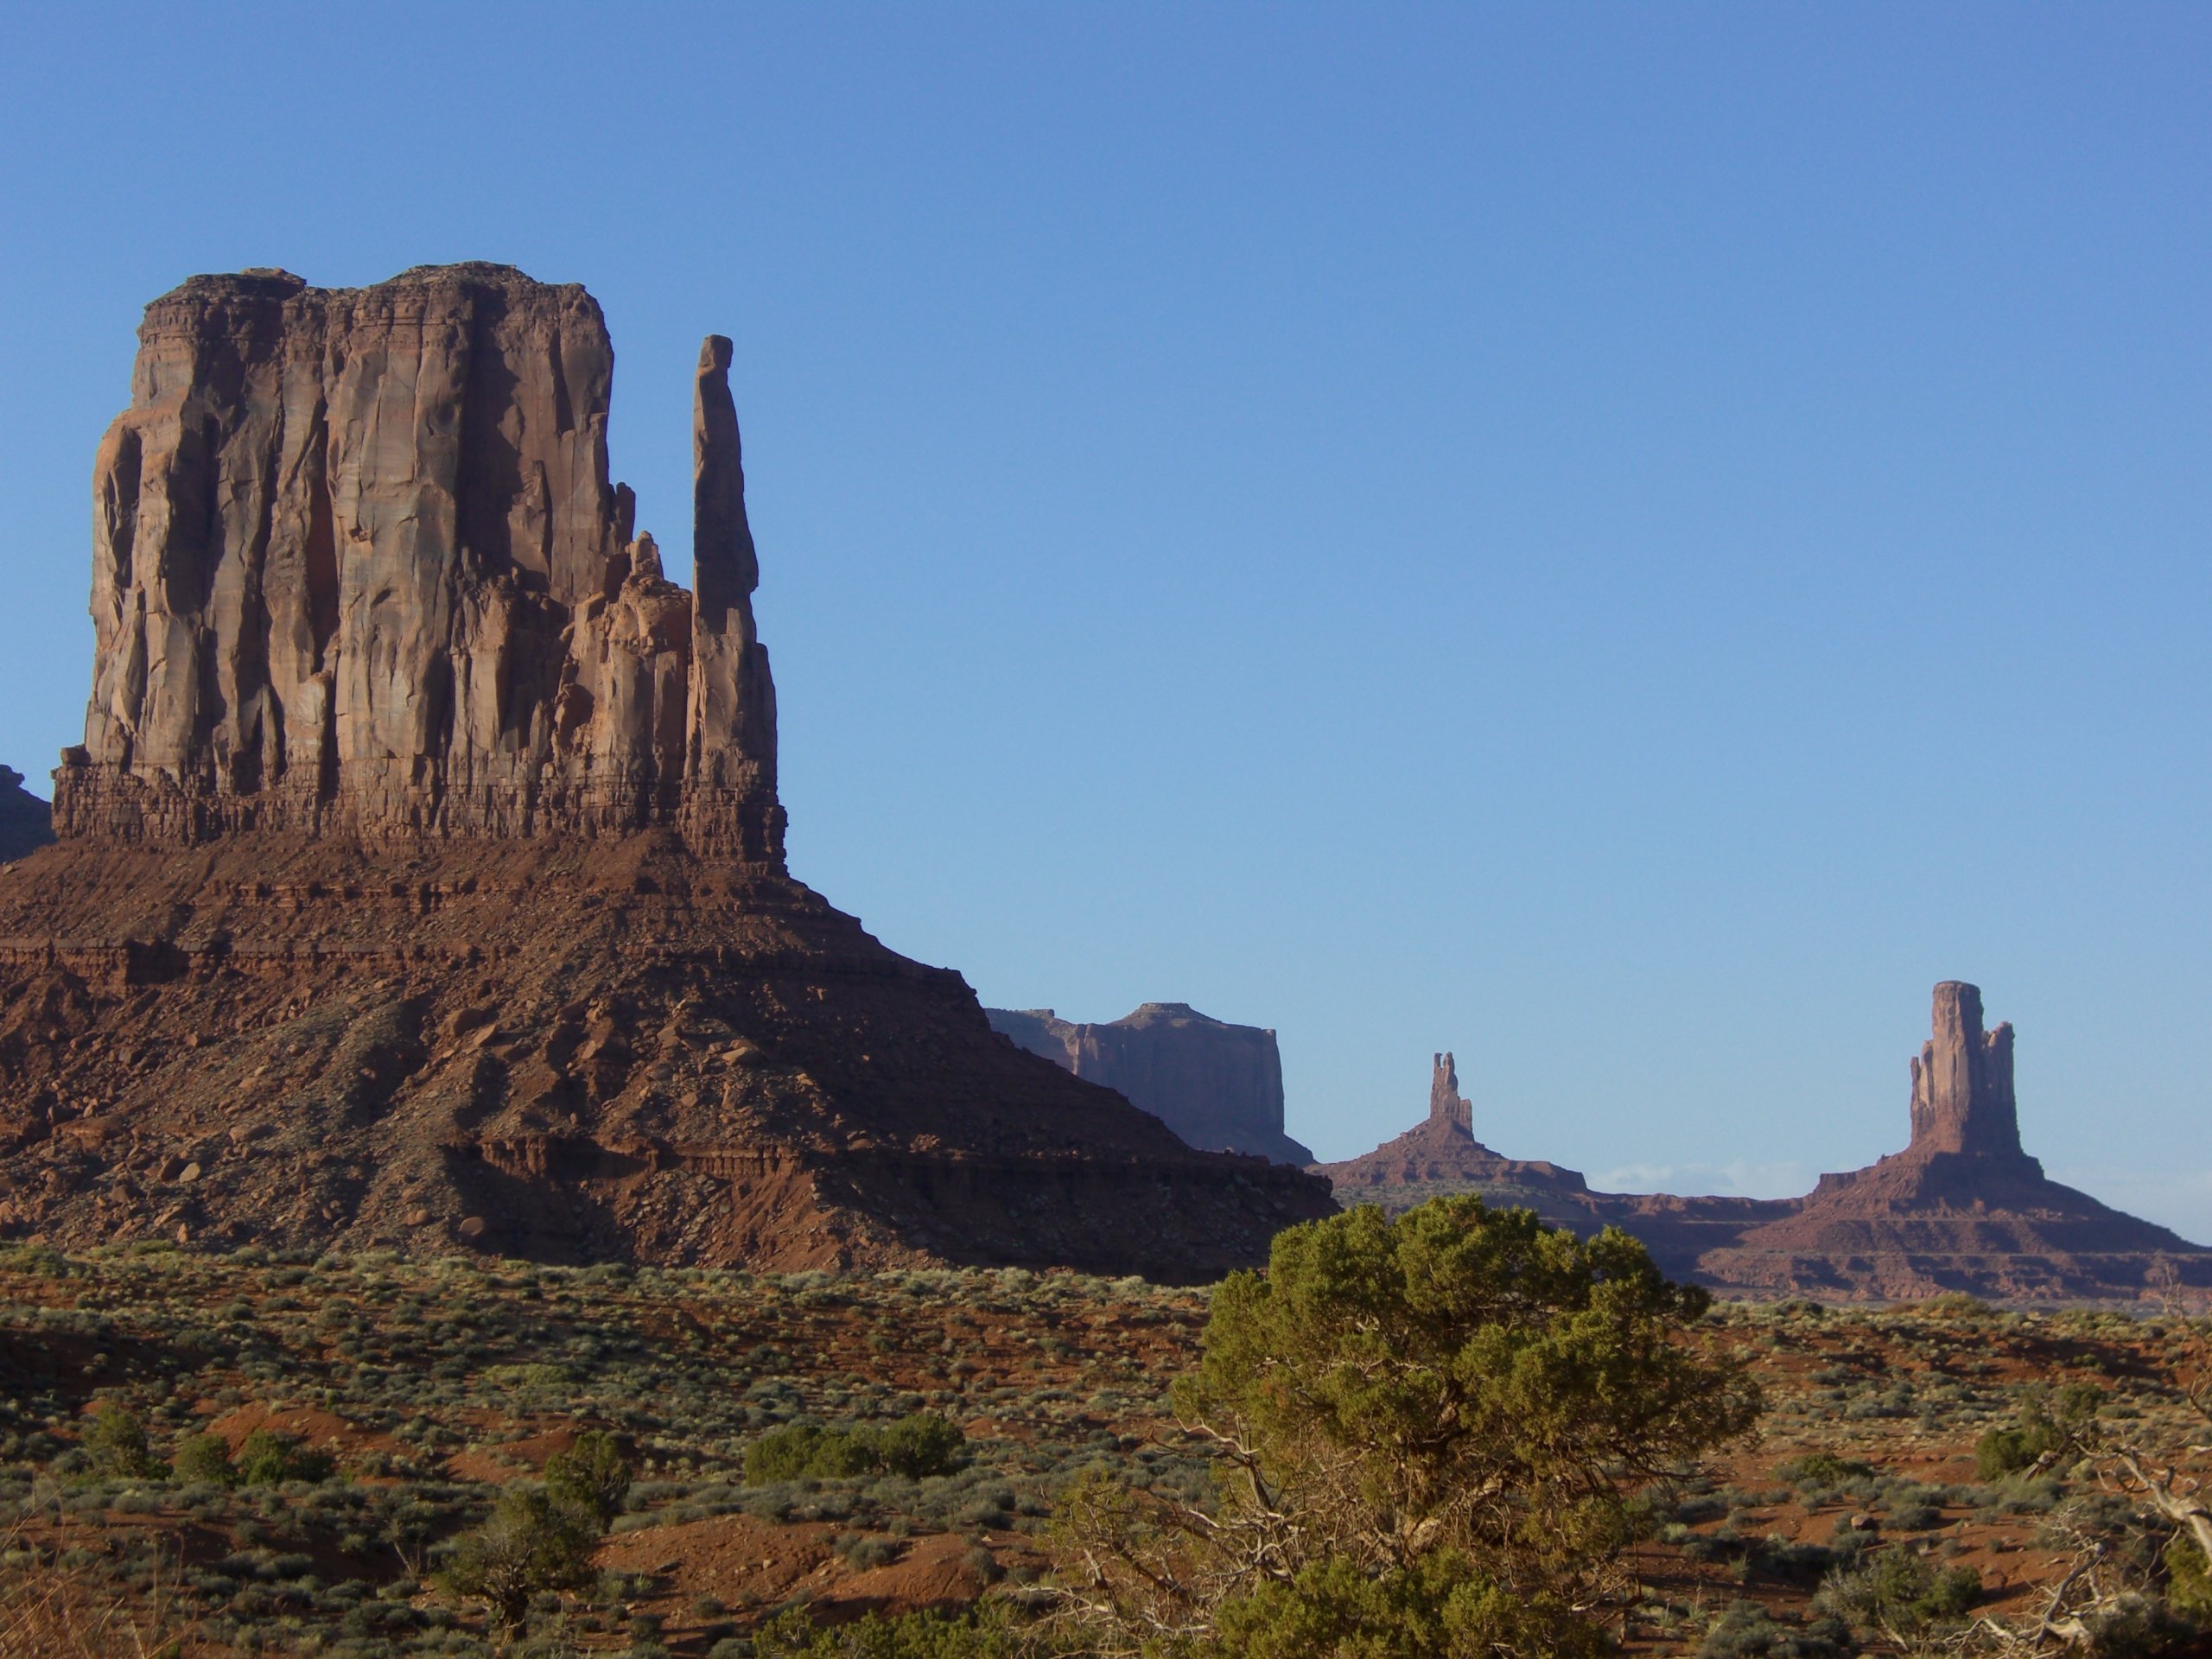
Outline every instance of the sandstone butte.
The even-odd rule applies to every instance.
[[[2212,1251],[2050,1179],[2020,1143],[2013,1078],[2013,1031],[2008,1023],[1986,1032],[1979,988],[1948,981],[1935,987],[1931,1037],[1911,1063],[1910,1144],[1864,1170],[1822,1176],[1812,1194],[1784,1200],[1604,1193],[1589,1188],[1582,1174],[1552,1164],[1506,1160],[1473,1139],[1471,1105],[1459,1096],[1452,1055],[1437,1055],[1429,1116],[1419,1126],[1357,1160],[1318,1166],[1343,1203],[1376,1202],[1394,1211],[1440,1192],[1469,1192],[1531,1208],[1586,1235],[1611,1223],[1643,1239],[1663,1270],[1732,1294],[1898,1300],[1955,1291],[2005,1300],[2085,1301],[2199,1297],[2212,1286]]]
[[[1147,1002],[1116,1022],[1076,1023],[1060,1020],[1052,1009],[984,1010],[994,1028],[1031,1052],[1049,1058],[1074,1074],[1115,1090],[1168,1125],[1187,1144],[1206,1149],[1245,1153],[1300,1166],[1313,1163],[1313,1153],[1285,1133],[1281,1063],[1274,1031],[1217,1020],[1183,1003]]]
[[[97,641],[85,740],[54,772],[57,842],[0,871],[0,1228],[71,1246],[137,1236],[794,1268],[932,1261],[1052,1266],[1198,1281],[1262,1258],[1275,1230],[1332,1209],[1325,1183],[1297,1169],[1189,1149],[1153,1116],[996,1036],[959,975],[898,957],[787,872],[771,670],[751,609],[758,576],[724,339],[707,340],[695,382],[694,589],[671,582],[607,459],[613,351],[599,308],[582,287],[539,284],[506,266],[421,268],[361,290],[319,290],[280,270],[195,277],[148,308],[128,407],[105,435],[95,467],[92,604]]]

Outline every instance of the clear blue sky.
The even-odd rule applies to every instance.
[[[782,722],[793,868],[905,953],[960,968],[987,1001],[1103,1020],[1160,999],[1280,1029],[1293,1129],[1328,1157],[1361,1152],[1421,1113],[1431,1050],[1454,1047],[1485,1141],[1625,1184],[1783,1193],[1898,1147],[1932,982],[1970,977],[2017,1027],[2023,1125],[2053,1173],[2212,1241],[2207,638],[2212,624],[2211,11],[2123,5],[228,7],[10,7],[0,20],[0,460],[9,603],[0,613],[0,757],[40,779],[82,727],[91,456],[127,389],[138,308],[191,272],[277,264],[331,286],[470,257],[590,287],[618,343],[614,461],[678,564],[688,532],[688,378],[701,334],[731,334]]]

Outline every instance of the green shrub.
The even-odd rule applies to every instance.
[[[1765,1659],[1840,1659],[1853,1651],[1849,1628],[1840,1620],[1823,1617],[1804,1630],[1778,1623],[1764,1609],[1751,1602],[1733,1603],[1723,1618],[1708,1630],[1697,1650],[1699,1659],[1748,1659],[1748,1656],[1764,1656]]]
[[[2209,1568],[2203,1552],[2187,1531],[2176,1534],[2163,1554],[2168,1580],[2168,1598],[2177,1609],[2200,1620],[2212,1622],[2212,1568]]]
[[[238,1483],[245,1485],[272,1485],[292,1480],[317,1481],[328,1476],[333,1462],[327,1455],[305,1448],[295,1437],[262,1427],[250,1433],[239,1447],[234,1460]]]
[[[2094,1383],[2075,1382],[2052,1395],[2031,1394],[2022,1404],[2016,1426],[1989,1430],[1975,1443],[1976,1478],[1987,1484],[2028,1469],[2059,1452],[2094,1421],[2102,1402],[2102,1393]]]
[[[1422,1558],[1408,1569],[1387,1569],[1370,1575],[1341,1555],[1309,1566],[1287,1582],[1273,1582],[1223,1606],[1213,1649],[1227,1659],[1335,1659],[1346,1655],[1441,1655],[1542,1654],[1548,1659],[1596,1659],[1614,1650],[1607,1636],[1554,1595],[1516,1593],[1483,1577],[1458,1552],[1440,1552]]]
[[[594,1516],[602,1531],[621,1510],[632,1476],[612,1435],[603,1431],[590,1431],[582,1434],[569,1448],[554,1455],[544,1466],[546,1490],[556,1498]]]
[[[505,1492],[485,1524],[461,1538],[441,1581],[453,1595],[487,1603],[505,1631],[518,1628],[534,1594],[582,1587],[591,1580],[589,1557],[599,1535],[588,1516],[541,1489],[518,1488]]]
[[[1873,1466],[1862,1461],[1845,1458],[1824,1450],[1813,1452],[1782,1465],[1777,1471],[1777,1477],[1796,1486],[1815,1485],[1833,1486],[1849,1479],[1871,1478],[1874,1473]]]
[[[84,1433],[82,1444],[96,1471],[111,1477],[139,1478],[154,1473],[156,1466],[149,1453],[147,1436],[143,1421],[118,1402],[110,1401],[100,1403]]]
[[[1811,1604],[1815,1611],[1842,1619],[1855,1630],[1894,1641],[1955,1626],[1981,1598],[1980,1574],[1971,1567],[1937,1569],[1912,1550],[1891,1546],[1875,1552],[1859,1566],[1839,1568],[1824,1581]]]
[[[912,1479],[952,1472],[964,1462],[964,1438],[957,1426],[932,1414],[920,1414],[887,1424],[826,1428],[809,1424],[792,1424],[768,1432],[747,1447],[744,1459],[747,1484],[757,1485],[805,1478],[849,1478],[890,1474]]]
[[[889,1618],[873,1613],[856,1622],[824,1629],[815,1627],[803,1609],[793,1609],[765,1624],[753,1638],[753,1659],[1017,1659],[1032,1650],[1015,1615],[1001,1603],[988,1600],[959,1615],[922,1611]]]
[[[228,1486],[238,1484],[238,1474],[226,1443],[215,1434],[201,1433],[188,1436],[179,1443],[171,1464],[173,1478],[187,1484]]]

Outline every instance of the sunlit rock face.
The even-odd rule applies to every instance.
[[[94,476],[94,675],[84,742],[57,773],[57,823],[63,835],[187,842],[247,828],[376,836],[604,835],[678,823],[701,844],[771,863],[781,858],[772,683],[749,605],[756,579],[725,340],[702,348],[695,418],[699,601],[664,578],[652,538],[634,535],[632,496],[609,478],[606,441],[614,355],[598,304],[580,286],[542,284],[506,266],[423,267],[365,289],[321,289],[277,271],[194,278],[147,308],[129,407],[103,438]]]

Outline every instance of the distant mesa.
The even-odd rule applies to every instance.
[[[1247,1154],[1301,1166],[1313,1161],[1311,1151],[1285,1134],[1281,1064],[1274,1031],[1217,1020],[1180,1002],[1147,1002],[1118,1021],[1080,1025],[1058,1019],[1052,1009],[984,1011],[993,1027],[1024,1049],[1049,1059],[1076,1076],[1114,1090],[1160,1120],[1194,1148]]]
[[[1058,1266],[1198,1281],[1263,1259],[1274,1230],[1330,1210],[1325,1185],[1299,1170],[1193,1150],[1113,1092],[1034,1062],[996,1038],[960,976],[898,957],[787,873],[773,683],[750,602],[760,569],[747,514],[728,340],[708,337],[694,378],[693,588],[671,582],[607,452],[613,350],[588,292],[480,264],[416,269],[372,288],[323,290],[279,270],[195,277],[147,308],[128,406],[103,439],[96,464],[92,598],[96,646],[84,743],[64,753],[52,817],[61,838],[0,872],[0,1230],[73,1246],[137,1236],[791,1268],[940,1262]]]
[[[0,864],[9,863],[54,840],[50,804],[25,790],[23,774],[0,765]]]
[[[2212,1251],[2050,1179],[2020,1144],[2013,1079],[2013,1030],[2005,1023],[1986,1032],[1978,988],[1948,981],[1934,988],[1931,1037],[1911,1063],[1910,1146],[1860,1171],[1823,1176],[1811,1195],[1783,1200],[1594,1192],[1573,1171],[1499,1158],[1463,1131],[1450,1055],[1439,1056],[1427,1121],[1361,1159],[1319,1166],[1342,1202],[1375,1201],[1395,1211],[1443,1192],[1477,1192],[1587,1232],[1612,1223],[1643,1239],[1663,1269],[1732,1294],[1899,1300],[1955,1290],[2002,1299],[2114,1301],[2212,1288]]]

